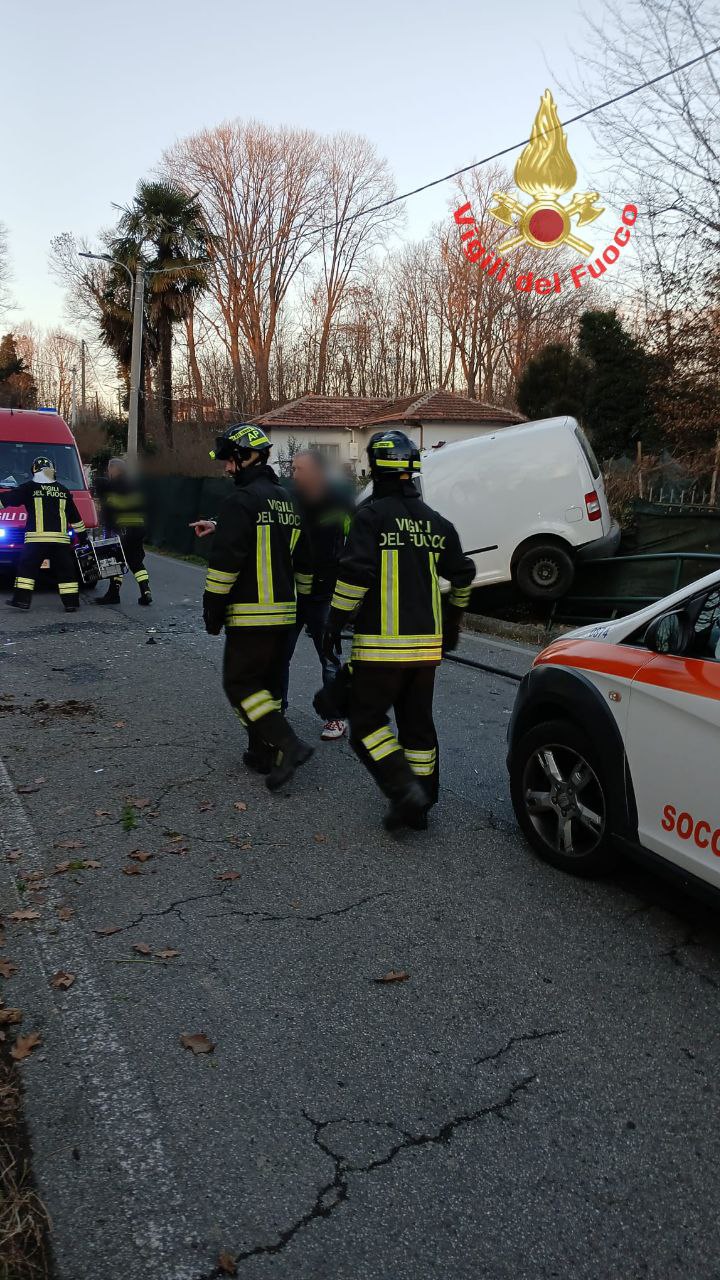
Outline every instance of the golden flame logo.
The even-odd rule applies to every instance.
[[[599,192],[576,193],[566,206],[559,199],[573,188],[577,180],[577,170],[568,150],[566,134],[562,129],[557,109],[550,90],[545,90],[532,127],[530,140],[518,158],[514,172],[515,185],[532,198],[530,205],[525,205],[507,193],[495,192],[489,214],[518,232],[498,246],[497,252],[506,253],[524,242],[537,248],[550,249],[564,243],[585,256],[592,252],[592,246],[572,233],[572,218],[576,216],[578,227],[591,222],[605,210],[597,204]]]

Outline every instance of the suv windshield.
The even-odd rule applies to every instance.
[[[56,472],[56,478],[70,490],[86,489],[86,485],[75,446],[41,443],[0,441],[0,487],[14,487],[32,479],[31,465],[36,457],[47,457],[52,461]]]

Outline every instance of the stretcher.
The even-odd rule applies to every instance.
[[[126,574],[128,567],[120,537],[116,535],[84,541],[74,547],[80,581],[85,587],[92,587],[102,579],[107,579]]]

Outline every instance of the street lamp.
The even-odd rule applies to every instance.
[[[82,251],[79,256],[107,262],[122,268],[129,277],[131,289],[131,309],[133,313],[131,351],[127,454],[130,463],[135,463],[137,459],[139,399],[142,343],[142,332],[145,274],[142,262],[138,260],[134,280],[130,270],[126,264],[108,254],[94,254]]]

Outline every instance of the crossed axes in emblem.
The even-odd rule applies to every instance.
[[[575,194],[569,204],[563,207],[569,218],[576,216],[579,226],[589,223],[599,216],[605,210],[596,203],[599,199],[599,192],[587,192],[582,194]],[[508,226],[514,226],[514,219],[527,213],[528,207],[507,193],[493,192],[495,204],[489,209],[490,214]],[[588,255],[592,250],[592,246],[569,232],[561,240],[583,255]],[[497,253],[505,253],[524,242],[525,238],[521,233],[502,242],[497,248]]]

